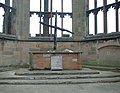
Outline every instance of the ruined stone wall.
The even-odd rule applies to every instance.
[[[85,8],[87,1],[88,0],[72,0],[73,6],[73,31],[75,34],[73,35],[73,39],[70,41],[65,40],[65,42],[60,41],[58,44],[57,49],[61,51],[63,51],[66,49],[72,50],[75,51],[79,51],[83,52],[82,55],[82,64],[89,65],[110,66],[113,66],[120,67],[120,56],[119,58],[120,50],[120,40],[119,38],[113,39],[109,39],[103,40],[105,39],[97,40],[84,40],[84,38],[86,35],[86,28],[87,30],[86,21]],[[0,66],[16,66],[16,65],[20,66],[29,65],[29,51],[32,50],[48,51],[53,49],[53,42],[51,41],[42,42],[42,41],[29,40],[29,16],[30,0],[13,0],[13,6],[17,9],[16,14],[14,17],[14,24],[12,24],[16,33],[15,36],[16,34],[17,39],[9,40],[11,39],[5,39],[4,36],[0,37]]]
[[[19,64],[20,66],[21,62],[20,60],[21,58],[21,52],[20,52],[22,48],[21,47],[20,43],[15,41],[4,40],[0,40],[0,66],[7,66],[18,65]]]
[[[82,44],[80,45],[81,49],[83,52],[83,61],[85,65],[89,65],[104,66],[112,66],[112,67],[116,66],[120,67],[120,56],[119,58],[120,50],[120,39],[112,39],[110,40],[99,40],[87,42],[83,42],[79,44]]]
[[[20,66],[29,65],[29,51],[33,50],[33,51],[37,50],[42,51],[49,51],[53,50],[53,42],[38,42],[30,41],[32,42],[28,41],[30,42],[24,41],[8,40],[6,40],[0,39],[0,66],[13,66],[17,65]],[[67,50],[78,51],[79,51],[79,48],[76,46],[79,46],[79,44],[77,41],[76,43],[72,42],[58,42],[58,46],[57,47],[58,51],[63,51],[67,49]]]
[[[115,36],[117,36],[117,34],[114,35],[109,38],[113,37],[111,38],[113,39],[104,39],[103,40],[103,36],[99,36],[101,37],[99,38],[95,36],[96,38],[94,41],[94,36],[92,36],[87,40],[85,40],[86,36],[87,36],[89,31],[88,30],[88,18],[86,16],[86,12],[88,9],[89,4],[89,0],[72,0],[73,10],[73,29],[72,29],[75,34],[73,35],[74,39],[74,40],[78,40],[80,41],[79,44],[81,44],[77,47],[83,52],[82,56],[83,60],[83,64],[90,65],[107,66],[120,66],[120,62],[119,53],[120,50],[119,45],[120,45],[119,38],[115,39],[112,38]],[[107,35],[104,38],[107,38],[109,37],[109,34],[108,37],[106,37]]]
[[[72,50],[75,51],[83,52],[82,55],[82,64],[85,65],[90,65],[105,66],[120,67],[120,56],[119,58],[120,52],[120,39],[113,39],[109,40],[103,40],[87,41],[65,42],[58,42],[58,46],[57,49],[63,51],[66,49]],[[16,66],[14,65],[23,66],[29,65],[29,51],[32,50],[49,51],[53,49],[53,42],[36,42],[18,41],[6,40],[0,39],[0,66]]]

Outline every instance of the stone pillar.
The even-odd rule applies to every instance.
[[[73,16],[73,23],[72,21],[73,25],[73,29],[72,30],[75,34],[73,36],[75,40],[78,40],[83,39],[83,38],[86,34],[86,4],[87,0],[72,0],[72,4]]]
[[[7,18],[9,18],[10,10],[7,8],[5,8],[4,21],[4,22],[3,26],[4,24],[3,28],[3,30],[4,28],[3,33],[7,34],[11,33],[9,32],[10,28],[9,30],[8,28],[10,24],[9,23],[10,20]],[[10,6],[10,0],[5,0],[5,4],[8,6]]]
[[[30,17],[29,10],[30,12],[30,0],[13,0],[13,7],[16,8],[16,15],[14,16],[15,18],[14,26],[15,28],[16,35],[18,39],[28,39],[29,35],[29,31]]]

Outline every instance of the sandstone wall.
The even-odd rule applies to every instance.
[[[58,46],[57,49],[61,51],[65,51],[63,50],[68,49],[70,50],[83,52],[82,55],[82,64],[92,65],[109,66],[120,66],[120,56],[119,58],[120,50],[120,39],[117,39],[113,40],[104,40],[86,41],[64,42],[58,42]],[[20,66],[25,65],[29,65],[29,52],[30,50],[34,50],[47,51],[52,50],[53,46],[53,42],[33,42],[21,41],[3,40],[1,38],[0,43],[0,66],[7,66],[16,65]]]

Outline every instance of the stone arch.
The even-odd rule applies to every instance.
[[[106,46],[99,47],[98,50],[98,57],[99,63],[100,65],[111,66],[120,66],[120,45],[104,45]]]
[[[114,44],[110,45],[107,45],[101,46],[97,49],[99,50],[103,48],[110,47],[120,47],[120,45]]]

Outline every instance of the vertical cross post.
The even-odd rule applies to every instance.
[[[41,14],[42,4],[42,0],[40,0],[40,19],[39,30],[39,36],[41,36]]]

